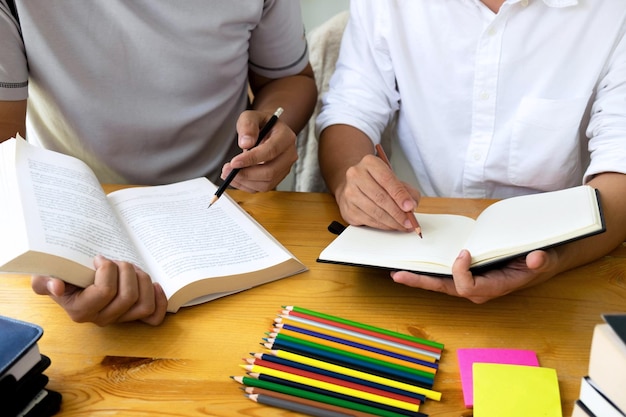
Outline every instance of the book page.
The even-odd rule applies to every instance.
[[[235,203],[225,194],[208,209],[209,202],[217,188],[204,177],[169,185],[125,189],[109,194],[110,201],[126,223],[132,238],[144,257],[153,280],[160,282],[168,297],[178,289],[200,278],[228,276],[261,270],[291,259],[291,255],[279,245]]]
[[[343,231],[320,255],[319,259],[325,261],[332,261],[352,264],[376,266],[400,270],[419,271],[440,274],[450,274],[452,263],[462,249],[465,239],[473,228],[474,220],[468,217],[456,215],[415,213],[422,229],[423,239],[415,233],[408,233],[397,231],[385,231],[363,226],[358,227],[350,226]]]
[[[466,244],[472,255],[474,265],[480,265],[480,262],[488,262],[493,258],[524,253],[528,251],[551,245],[602,229],[602,221],[594,188],[587,186],[580,186],[558,191],[515,197],[498,201],[485,209],[478,217],[474,231]]]
[[[81,161],[75,158],[31,145],[20,139],[16,141],[17,148],[16,159],[17,178],[27,221],[27,232],[31,250],[50,254],[69,259],[93,269],[93,258],[100,254],[112,259],[129,261],[142,266],[141,261],[112,210],[100,185],[92,171]]]

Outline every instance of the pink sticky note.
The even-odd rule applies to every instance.
[[[468,408],[473,408],[473,363],[490,363],[534,366],[539,366],[538,360],[535,352],[529,350],[513,349],[489,348],[466,348],[462,349],[458,349],[457,352],[465,406]]]

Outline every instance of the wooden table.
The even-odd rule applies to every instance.
[[[626,312],[626,248],[622,246],[603,259],[557,277],[542,285],[478,305],[466,300],[394,284],[385,271],[355,267],[316,263],[317,254],[334,238],[326,229],[330,221],[341,219],[331,195],[311,193],[272,192],[253,195],[236,191],[228,191],[242,206],[303,262],[310,268],[307,272],[169,315],[160,327],[152,327],[139,323],[122,324],[101,328],[91,324],[75,324],[50,298],[33,294],[28,276],[0,275],[0,314],[36,323],[45,328],[39,349],[53,360],[46,373],[50,379],[48,387],[64,394],[60,416],[237,416],[290,416],[294,414],[252,403],[243,396],[240,386],[228,376],[244,374],[239,364],[249,353],[262,350],[259,343],[282,305],[296,305],[441,342],[446,345],[434,388],[444,394],[441,402],[428,401],[420,410],[432,416],[443,417],[470,416],[471,410],[464,409],[456,353],[460,347],[497,347],[536,350],[541,366],[557,369],[564,416],[569,417],[578,394],[581,376],[586,375],[593,327],[600,322],[602,312]],[[446,211],[475,216],[492,201],[424,198],[419,207],[422,212]]]

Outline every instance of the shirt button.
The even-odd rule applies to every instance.
[[[486,91],[482,91],[480,94],[480,98],[483,100],[485,100],[489,99],[490,96],[488,92]]]
[[[479,161],[482,157],[482,156],[480,152],[474,152],[473,155],[473,157],[475,161]]]
[[[521,5],[524,7],[528,6],[529,1],[527,0],[521,0]]]
[[[489,36],[493,36],[497,34],[497,28],[493,27],[492,27],[490,28],[489,28],[488,32],[487,32]]]

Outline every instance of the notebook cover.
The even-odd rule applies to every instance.
[[[22,321],[3,316],[0,316],[0,378],[14,365],[22,358],[22,356],[32,348],[42,336],[43,330],[40,326]]]

